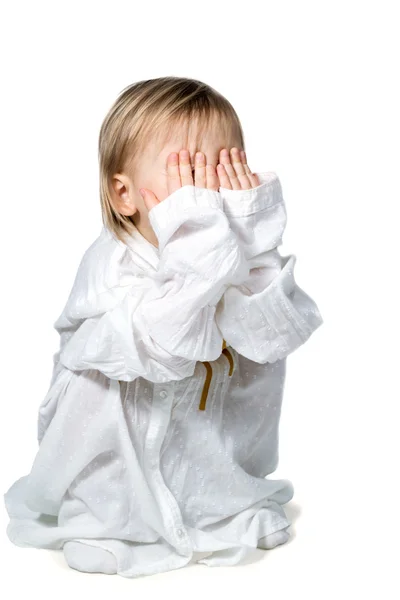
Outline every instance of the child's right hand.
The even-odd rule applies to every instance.
[[[173,152],[168,155],[167,162],[167,179],[168,195],[172,194],[176,190],[186,185],[194,185],[197,187],[210,189],[216,191],[219,189],[219,179],[215,167],[211,164],[206,164],[206,158],[203,152],[197,152],[195,159],[194,180],[193,182],[192,168],[190,162],[190,155],[188,150],[182,149],[179,153]],[[160,202],[153,192],[141,187],[140,191],[147,209],[149,211]]]

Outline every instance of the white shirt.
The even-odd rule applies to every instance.
[[[315,302],[296,283],[294,277],[295,255],[281,256],[278,250],[286,223],[286,211],[279,179],[274,172],[258,173],[261,184],[249,190],[208,190],[189,185],[176,190],[149,212],[150,222],[160,243],[157,249],[136,230],[126,245],[114,238],[105,227],[84,254],[66,305],[54,325],[60,336],[50,387],[38,411],[38,451],[30,473],[16,481],[4,496],[10,520],[6,533],[16,545],[56,549],[70,538],[107,549],[116,555],[119,575],[134,577],[182,567],[200,552],[211,553],[197,562],[213,566],[237,564],[255,548],[259,538],[291,524],[281,506],[294,496],[291,481],[265,479],[278,465],[279,423],[287,358],[324,322]]]

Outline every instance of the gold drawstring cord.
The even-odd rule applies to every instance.
[[[212,368],[209,362],[207,361],[206,361],[202,363],[206,368],[207,370],[207,374],[204,386],[203,387],[200,404],[199,405],[199,410],[205,410],[206,402],[209,388],[212,376]]]
[[[230,364],[229,376],[231,376],[233,372],[234,366],[234,362],[231,354],[228,349],[229,348],[224,348],[222,351],[222,352],[227,358]]]
[[[200,402],[199,406],[199,410],[205,410],[208,392],[212,377],[212,368],[210,362],[204,361],[203,363],[207,370],[207,374],[205,382],[203,388]],[[234,364],[232,356],[227,347],[224,339],[223,341],[222,352],[227,358],[230,364],[229,375],[230,377],[233,372]]]
[[[207,374],[204,386],[203,387],[201,398],[199,406],[199,410],[205,410],[208,392],[212,377],[212,369],[211,365],[209,361],[205,361],[201,363],[207,368]],[[227,347],[224,339],[223,342],[222,349],[222,353],[226,356],[230,364],[229,375],[230,376],[232,375],[234,366],[234,362],[232,356]],[[122,383],[122,380],[119,380],[119,383]]]

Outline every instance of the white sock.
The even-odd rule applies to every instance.
[[[264,549],[272,549],[278,545],[283,544],[288,541],[291,535],[287,532],[288,527],[285,528],[260,538],[258,542],[257,547]]]
[[[86,572],[114,574],[117,572],[117,565],[115,555],[111,552],[102,548],[74,541],[69,541],[63,544],[64,557],[71,568],[81,571]]]

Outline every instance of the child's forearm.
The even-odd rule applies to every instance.
[[[262,185],[248,190],[220,190],[223,198],[225,212],[247,258],[250,269],[249,278],[241,284],[229,286],[217,306],[216,321],[226,342],[241,354],[259,363],[273,362],[288,355],[305,342],[324,321],[314,300],[297,285],[294,276],[294,267],[297,259],[295,255],[281,256],[278,250],[286,224],[286,212],[279,180],[274,172],[257,174]]]
[[[156,273],[142,278],[132,276],[131,285],[117,285],[99,295],[99,313],[86,318],[61,351],[60,361],[71,370],[96,369],[111,378],[129,381],[141,376],[149,380],[162,382],[186,377],[193,373],[196,361],[214,360],[220,356],[223,339],[214,317],[217,303],[228,286],[246,280],[249,274],[248,264],[224,213],[219,192],[184,185],[149,212],[150,221],[159,240],[160,261]],[[118,262],[111,267],[115,270],[110,279],[117,281],[121,266]],[[60,319],[58,326],[68,325],[68,320]]]

